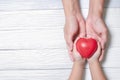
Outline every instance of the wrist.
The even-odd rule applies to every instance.
[[[105,1],[103,0],[90,0],[89,12],[88,15],[91,16],[102,17],[103,16],[104,4]]]
[[[100,64],[99,60],[97,59],[95,60],[88,60],[88,64],[91,66],[95,66],[94,65]]]
[[[65,13],[65,17],[68,17],[72,15],[80,14],[80,9],[79,0],[63,0],[64,11]]]
[[[74,65],[75,64],[79,66],[84,67],[85,63],[85,60],[81,60],[83,61],[74,61]]]
[[[71,11],[66,14],[65,13],[65,18],[68,19],[71,17],[79,18],[77,17],[81,18],[80,17],[82,18],[82,15],[80,11],[79,11],[73,10],[75,11]]]
[[[89,11],[88,16],[96,17],[101,18],[103,17],[103,11],[104,11],[102,7],[99,9],[100,8],[96,9],[96,8],[91,11]]]
[[[94,22],[103,18],[101,17],[103,16],[91,14],[88,14],[87,19],[87,21],[91,21]]]

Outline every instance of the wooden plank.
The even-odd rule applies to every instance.
[[[52,30],[46,29],[42,29],[38,30],[27,30],[11,31],[0,31],[0,38],[1,36],[0,42],[1,46],[0,44],[0,49],[38,49],[42,48],[40,49],[45,48],[63,48],[61,47],[65,48],[65,44],[63,36],[63,30],[61,29],[50,29]]]
[[[20,70],[14,71],[0,71],[0,73],[3,75],[0,75],[0,79],[3,80],[67,80],[69,76],[70,72],[70,69],[65,70],[67,69],[63,70],[65,69],[61,70],[29,70],[21,71],[23,70],[19,71]],[[87,76],[89,77],[88,73]]]
[[[19,70],[24,69],[26,70],[31,69],[36,69],[34,70],[41,69],[62,69],[71,68],[72,66],[72,62],[70,60],[66,49],[41,49],[39,50],[12,50],[0,51],[0,70],[14,70],[21,69]],[[120,56],[120,49],[118,48],[110,48],[106,54],[104,64],[103,62],[103,67],[106,68],[120,68],[119,58]],[[88,66],[85,67],[88,68]]]
[[[67,51],[60,49],[42,49],[40,50],[21,50],[15,51],[17,50],[12,51],[14,50],[8,51],[10,50],[6,51],[0,51],[0,66],[1,64],[0,69],[0,70],[11,69],[48,69],[63,68],[70,68],[71,60],[70,62],[69,58],[67,53],[66,55]]]
[[[63,29],[63,27],[65,22],[64,18],[64,14],[63,10],[40,10],[36,11],[22,11],[6,12],[0,12],[0,30],[8,30],[12,29],[10,30],[16,29],[14,30],[19,29],[17,30],[22,29],[33,29],[43,27],[50,27],[48,26],[55,27],[61,27],[61,25]],[[106,23],[110,29],[111,26],[112,27],[118,27],[120,26],[119,22],[120,14],[119,16],[120,12],[120,8],[117,8],[113,9],[105,9],[105,14],[104,12],[105,18]],[[88,9],[82,9],[84,16],[85,18],[87,15]]]
[[[44,27],[52,25],[51,26],[63,25],[64,23],[64,18],[63,9],[62,11],[60,10],[41,10],[39,11],[24,11],[20,12],[22,11],[14,12],[1,12],[0,15],[0,24],[1,22],[0,28],[2,29],[9,28],[13,27],[13,28],[17,27],[21,27],[25,28],[30,27],[28,28],[35,27]],[[4,23],[8,22],[7,23],[7,24]]]
[[[11,11],[20,10],[38,10],[43,9],[41,10],[46,9],[62,9],[63,8],[62,3],[62,1],[60,0],[0,0],[0,11],[6,11],[11,10],[9,11],[13,10]],[[120,1],[118,0],[106,0],[105,3],[105,7],[114,8],[119,8],[120,6]],[[81,6],[81,8],[88,8],[89,6],[89,0],[80,0]]]
[[[63,30],[62,28],[42,28],[42,29],[26,30],[16,30],[4,31],[0,31],[0,49],[36,49],[51,48],[66,48],[66,44],[64,39]],[[113,47],[120,47],[120,41],[119,43],[120,39],[119,35],[120,33],[120,28],[110,28],[110,39],[109,37],[110,45],[108,46]]]
[[[2,80],[68,80],[69,75],[71,70],[69,69],[64,69],[66,70],[62,69],[60,70],[18,70],[10,71],[12,70],[8,71],[0,71],[0,75],[1,73],[0,78]],[[119,80],[120,78],[119,73],[120,75],[120,69],[116,69],[106,68],[104,70],[108,79],[109,80]],[[86,69],[85,72],[84,80],[92,80],[90,74],[90,73],[88,69]]]

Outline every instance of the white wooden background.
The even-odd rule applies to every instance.
[[[72,64],[67,53],[67,51],[63,35],[63,29],[65,21],[64,18],[64,14],[62,5],[61,0],[0,0],[0,80],[67,80],[71,70]],[[105,57],[105,61],[104,61],[102,66],[108,79],[109,80],[120,80],[120,0],[106,0],[105,9],[105,21],[107,24],[110,34],[109,40],[110,42],[108,50]],[[81,0],[82,7],[82,11],[85,17],[87,16],[89,0]],[[85,80],[91,80],[90,73],[88,67],[89,66],[86,66],[85,71],[86,77],[85,75]]]

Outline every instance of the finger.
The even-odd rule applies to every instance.
[[[106,47],[107,37],[107,33],[105,31],[102,35],[101,45],[102,49],[101,57],[100,55],[99,61],[102,61],[104,57],[105,47]]]
[[[67,47],[68,50],[71,51],[73,50],[73,41],[71,36],[66,39]]]
[[[72,62],[76,61],[75,60],[73,53],[74,52],[69,51],[68,50],[69,56]]]
[[[73,53],[75,60],[80,60],[81,59],[81,55],[79,55],[79,53],[75,51],[74,53],[73,51]]]
[[[101,45],[102,43],[102,49],[105,49],[105,47],[107,40],[107,31],[106,30],[102,33],[101,40],[102,38],[101,43],[102,41]]]
[[[79,53],[76,48],[76,44],[74,44],[73,52],[74,56],[74,57],[79,56],[80,57]]]
[[[98,40],[97,45],[98,45],[97,50],[96,52],[101,53],[101,46],[99,41]]]
[[[101,46],[103,50],[104,50],[106,46],[106,42],[102,40],[101,42]]]
[[[100,63],[103,59],[104,57],[104,51],[103,49],[99,58]]]
[[[67,45],[67,47],[70,59],[72,60],[70,61],[74,61],[75,60],[73,54],[73,42],[71,37],[68,37],[66,41]]]
[[[84,21],[80,21],[79,24],[80,30],[80,34],[79,32],[80,37],[85,37],[86,31],[85,26],[86,26]]]

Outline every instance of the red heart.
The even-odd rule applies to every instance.
[[[94,54],[97,49],[98,45],[97,46],[97,41],[95,39],[91,38],[81,38],[77,40],[76,44],[76,48],[80,55],[85,58],[89,58]]]

